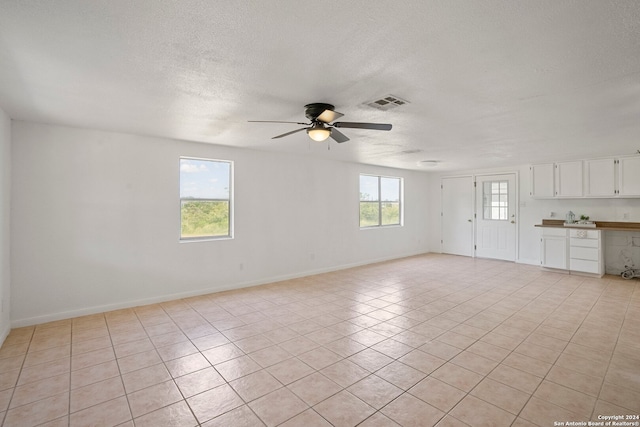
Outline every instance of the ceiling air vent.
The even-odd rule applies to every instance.
[[[366,102],[365,104],[374,108],[385,111],[401,106],[408,103],[408,101],[402,99],[396,96],[392,95],[388,95],[381,98],[370,102]]]

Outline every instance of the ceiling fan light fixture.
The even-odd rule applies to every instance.
[[[307,133],[312,140],[320,142],[324,141],[330,137],[331,133],[331,129],[326,128],[321,126],[314,126],[307,129]]]

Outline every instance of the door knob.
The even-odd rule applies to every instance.
[[[515,221],[513,220],[509,221],[513,224],[515,224]]]
[[[468,222],[472,222],[472,219],[468,219]]]

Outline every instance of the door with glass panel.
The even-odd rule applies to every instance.
[[[501,174],[497,175],[476,175],[476,256],[480,257],[515,261],[516,255],[516,230],[517,224],[516,211],[516,174]]]

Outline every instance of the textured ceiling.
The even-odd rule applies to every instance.
[[[374,1],[312,1],[100,0],[1,0],[0,5],[0,105],[12,118],[34,121],[166,137],[265,150],[277,150],[415,170],[420,160],[439,160],[436,170],[495,167],[545,161],[633,153],[640,148],[640,0]],[[305,121],[303,105],[313,102],[329,102],[346,116],[339,120],[393,123],[392,132],[346,129],[342,130],[352,141],[342,144],[313,143],[303,132],[273,141],[269,137],[295,129],[297,125],[250,123],[246,120]],[[384,113],[363,104],[390,93],[411,103]]]

